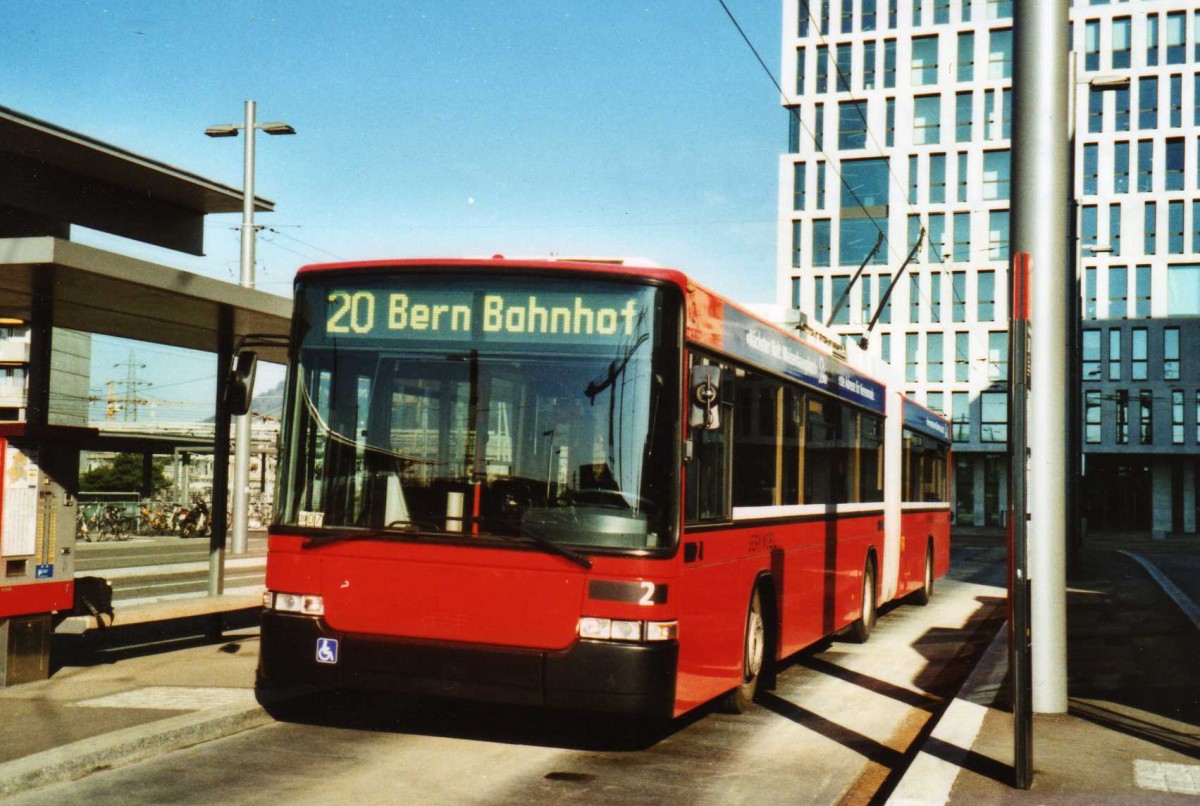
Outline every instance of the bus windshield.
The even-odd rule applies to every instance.
[[[598,548],[652,550],[672,546],[677,509],[674,454],[678,440],[678,339],[660,289],[626,283],[485,275],[447,276],[377,272],[304,277],[297,289],[298,342],[289,380],[279,483],[279,524],[352,532],[359,529],[477,539],[522,539]]]

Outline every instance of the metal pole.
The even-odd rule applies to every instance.
[[[227,542],[226,515],[228,499],[230,417],[224,398],[224,383],[232,367],[233,332],[233,313],[228,307],[222,307],[218,314],[217,388],[216,395],[213,457],[211,522],[209,548],[209,595],[221,595],[224,589],[224,562]]]
[[[1014,786],[1027,790],[1033,782],[1033,744],[1031,694],[1030,594],[1028,552],[1028,468],[1029,464],[1028,395],[1031,382],[1029,357],[1029,304],[1030,260],[1028,254],[1015,253],[1010,262],[1010,375],[1008,455],[1009,461],[1009,613],[1009,661],[1014,730]]]
[[[1063,713],[1067,711],[1066,636],[1066,492],[1069,453],[1067,415],[1069,293],[1072,286],[1070,248],[1067,223],[1069,198],[1068,155],[1068,0],[1017,0],[1014,13],[1013,148],[1012,252],[1030,254],[1037,269],[1031,282],[1031,370],[1036,382],[1030,391],[1030,564],[1033,710],[1040,713]]]
[[[243,218],[241,232],[240,286],[253,288],[255,284],[255,247],[256,235],[254,219],[255,136],[256,132],[255,113],[255,101],[245,101]],[[244,554],[247,550],[247,534],[249,465],[252,413],[235,417],[235,436],[233,477],[232,540],[231,548],[233,554]]]

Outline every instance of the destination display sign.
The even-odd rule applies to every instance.
[[[735,308],[726,305],[724,312],[723,344],[730,352],[751,362],[882,414],[886,407],[884,385],[845,366],[836,360],[767,326],[761,324]]]
[[[565,292],[532,290],[531,284],[509,285],[498,282],[494,288],[448,288],[427,283],[406,283],[400,278],[371,287],[337,286],[311,290],[313,307],[321,312],[314,317],[320,333],[327,339],[368,339],[388,341],[462,341],[615,344],[626,342],[648,329],[648,315],[653,304],[653,290],[641,287]]]
[[[951,441],[949,422],[944,418],[910,401],[904,400],[904,423],[905,427],[947,443]]]

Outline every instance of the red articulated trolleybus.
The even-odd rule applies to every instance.
[[[745,710],[770,664],[836,632],[866,640],[880,603],[908,595],[923,603],[949,566],[948,424],[876,379],[891,370],[856,368],[837,355],[841,349],[771,325],[672,270],[581,262],[496,259],[418,260],[307,266],[298,275],[274,522],[271,526],[258,687],[264,703],[289,690],[349,688],[671,717],[721,696],[732,710]]]

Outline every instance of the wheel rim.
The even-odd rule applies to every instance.
[[[873,575],[869,572],[864,575],[863,595],[862,618],[864,625],[871,626],[874,620],[874,584]]]
[[[764,623],[761,613],[757,610],[751,610],[748,624],[745,660],[745,677],[747,681],[754,679],[761,671],[763,661],[765,641],[765,630]]]
[[[931,554],[927,554],[927,558],[925,572],[925,589],[927,593],[932,590],[933,580],[933,559]]]

